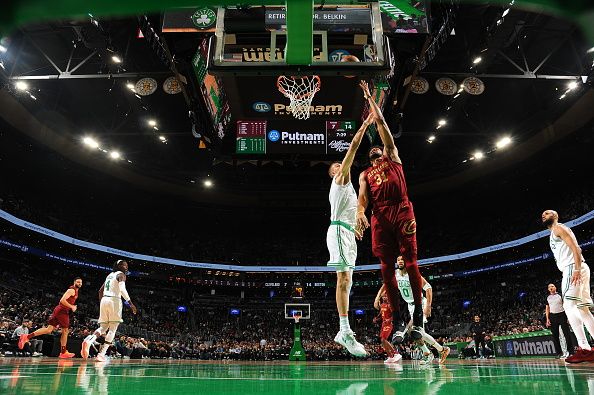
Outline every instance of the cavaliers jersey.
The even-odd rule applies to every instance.
[[[558,268],[562,273],[566,267],[575,264],[573,253],[565,241],[560,238],[555,236],[551,229],[550,240],[550,247],[556,262]],[[585,263],[584,259],[582,254],[582,263]],[[567,229],[571,232],[569,228]]]
[[[120,271],[116,271],[111,273],[107,276],[105,281],[104,286],[103,296],[116,298],[121,300],[121,294],[120,283],[117,278],[119,274],[124,274]]]
[[[380,312],[382,319],[383,324],[391,324],[392,322],[392,309],[390,304],[388,303],[382,303],[380,307]]]
[[[71,286],[67,289],[73,289],[75,292],[73,296],[71,296],[65,300],[69,303],[69,304],[74,305],[78,297],[78,288],[74,286]],[[70,310],[69,308],[65,306],[61,303],[59,303],[58,307],[63,310]]]
[[[377,164],[365,170],[365,175],[369,188],[370,200],[374,206],[385,206],[394,205],[408,198],[405,178],[402,165],[392,160],[386,156],[383,156],[376,162]]]

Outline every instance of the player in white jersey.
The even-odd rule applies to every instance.
[[[134,314],[137,314],[137,309],[131,300],[125,287],[126,275],[128,268],[128,263],[123,260],[118,260],[114,266],[113,271],[107,276],[105,281],[99,291],[100,305],[100,313],[98,321],[99,327],[93,334],[86,337],[83,342],[82,347],[81,354],[84,359],[88,358],[90,346],[93,344],[98,336],[105,335],[105,341],[99,353],[96,358],[98,362],[104,362],[106,358],[105,354],[113,341],[118,327],[122,321],[122,298],[126,301]]]
[[[407,304],[411,318],[414,312],[414,299],[412,295],[412,289],[404,261],[402,256],[397,256],[397,263],[396,277],[401,296]],[[449,347],[440,345],[431,335],[427,334],[423,328],[422,333],[422,337],[418,342],[424,354],[421,363],[428,364],[433,360],[433,355],[426,345],[426,343],[435,348],[440,353],[440,363],[444,363],[450,352]],[[427,318],[431,316],[432,302],[432,287],[423,276],[422,279],[423,291],[425,291],[425,295],[422,300],[423,312],[423,324],[427,323]],[[405,331],[396,333],[394,338],[403,338],[405,333],[412,325],[412,319],[406,327]]]
[[[581,249],[571,229],[558,221],[558,213],[553,210],[545,210],[541,217],[543,225],[550,229],[550,247],[555,259],[558,268],[563,273],[562,286],[563,306],[569,322],[578,342],[579,349],[571,356],[564,360],[569,363],[594,362],[594,353],[587,340],[584,328],[585,325],[590,335],[594,337],[594,317],[589,309],[593,306],[590,290],[590,270],[583,257]]]
[[[327,245],[330,256],[328,266],[335,267],[337,274],[336,301],[339,318],[340,329],[334,340],[339,344],[343,346],[352,354],[356,356],[366,356],[367,353],[362,345],[356,341],[348,320],[349,300],[349,295],[352,283],[352,272],[355,265],[357,254],[356,238],[361,239],[362,234],[356,227],[356,219],[358,199],[351,181],[350,170],[357,150],[368,127],[373,121],[373,115],[370,113],[353,138],[342,162],[336,162],[330,165],[328,173],[332,180],[329,196],[331,210],[330,223],[327,233]]]

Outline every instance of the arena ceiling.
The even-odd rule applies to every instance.
[[[207,122],[194,93],[169,95],[158,89],[155,95],[140,97],[127,87],[141,77],[152,76],[160,82],[172,74],[171,65],[182,75],[192,79],[191,57],[196,51],[198,35],[163,35],[164,48],[137,35],[147,20],[159,27],[160,15],[150,15],[144,18],[65,20],[22,27],[4,41],[0,74],[4,86],[0,93],[0,114],[5,126],[24,133],[79,164],[107,172],[141,186],[196,198],[194,189],[209,177],[227,191],[294,191],[297,184],[301,192],[326,190],[326,158],[290,155],[261,158],[237,157],[229,147],[235,144],[230,134],[220,144],[208,144],[202,149],[192,130],[214,141],[217,133]],[[548,15],[494,5],[462,5],[456,11],[455,23],[428,66],[418,74],[429,82],[430,88],[426,94],[409,93],[403,83],[413,71],[410,60],[421,52],[424,40],[391,38],[401,60],[393,88],[398,91],[396,105],[389,112],[399,148],[406,165],[409,182],[428,192],[431,184],[445,186],[444,179],[460,183],[526,157],[591,121],[594,98],[592,91],[594,55],[579,29],[571,23]],[[450,77],[458,83],[470,76],[478,76],[486,84],[482,95],[442,95],[432,86],[439,77]],[[93,136],[107,152],[94,152],[80,143],[86,136]],[[441,25],[440,12],[435,9],[433,29],[436,33]],[[497,143],[504,137],[511,138],[511,145],[497,150]],[[359,156],[359,168],[365,165],[365,153]],[[4,149],[10,149],[10,137],[5,137]],[[19,82],[28,84],[25,90],[17,88]],[[543,133],[556,137],[541,141]],[[396,120],[400,112],[402,116],[399,127]],[[35,121],[23,122],[26,117],[33,117]],[[115,150],[119,155],[116,162],[112,156]],[[571,122],[558,122],[564,118],[571,118]]]

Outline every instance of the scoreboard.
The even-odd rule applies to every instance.
[[[241,120],[237,122],[236,141],[236,154],[299,154],[338,155],[343,154],[347,151],[356,132],[356,122],[351,120],[329,121],[322,120],[309,122],[304,126],[298,126],[302,124],[293,121],[275,120]]]

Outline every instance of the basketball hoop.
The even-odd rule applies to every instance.
[[[321,84],[321,79],[318,75],[298,77],[300,76],[286,76],[282,75],[277,78],[277,87],[280,93],[291,100],[288,108],[296,119],[307,120],[310,116],[310,108],[314,95],[320,90]]]

